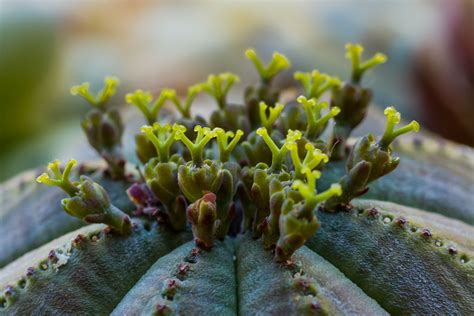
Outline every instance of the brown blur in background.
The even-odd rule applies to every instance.
[[[395,105],[407,119],[418,119],[423,127],[458,142],[474,146],[474,0],[329,1],[185,1],[42,0],[0,0],[0,181],[24,169],[41,165],[55,158],[68,159],[72,149],[85,143],[85,137],[80,130],[79,119],[88,109],[85,103],[69,94],[69,86],[89,80],[94,88],[100,87],[104,75],[115,75],[122,79],[118,94],[113,101],[122,105],[124,94],[138,88],[155,91],[168,86],[184,92],[188,85],[205,80],[209,73],[231,71],[238,74],[244,83],[257,80],[257,74],[242,53],[246,48],[253,47],[267,59],[275,49],[282,52],[292,61],[292,71],[318,69],[345,79],[349,74],[349,63],[344,57],[344,43],[357,42],[365,46],[367,55],[380,51],[389,55],[389,62],[369,74],[364,80],[364,84],[374,89],[376,106]],[[231,99],[241,101],[241,95],[233,92]],[[291,85],[291,71],[286,76]]]

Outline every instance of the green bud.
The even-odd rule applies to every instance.
[[[157,159],[153,159],[145,165],[144,175],[147,185],[163,206],[167,219],[172,228],[177,231],[185,229],[186,225],[186,209],[187,205],[185,200],[181,193],[175,190],[179,187],[178,182],[178,165],[173,162],[161,162]]]
[[[120,114],[116,109],[110,109],[103,112],[96,110],[91,110],[81,122],[81,126],[86,135],[90,145],[108,162],[109,170],[113,178],[125,178],[125,160],[122,154],[122,145],[121,140],[124,128]]]
[[[275,251],[275,260],[278,262],[282,262],[288,260],[297,249],[303,246],[306,241],[315,234],[320,225],[314,215],[309,218],[305,217],[300,217],[299,214],[298,209],[288,200],[282,208],[282,212],[279,219],[280,236],[277,243]]]
[[[71,196],[61,201],[64,210],[70,215],[81,219],[89,223],[101,223],[109,225],[115,231],[120,234],[129,234],[131,231],[131,222],[130,217],[110,203],[109,197],[103,187],[85,176],[81,176],[80,181],[73,183],[68,179],[72,168],[77,162],[74,160],[69,160],[62,175],[59,169],[60,162],[56,160],[48,165],[47,171],[37,178],[37,182],[53,186],[58,186]]]
[[[217,218],[216,211],[216,195],[213,193],[207,193],[199,199],[187,207],[187,215],[188,219],[191,224],[195,242],[197,246],[207,249],[213,248],[214,240],[215,223]]]
[[[82,219],[89,223],[103,223],[108,225],[115,231],[123,235],[131,233],[131,221],[128,215],[127,215],[110,203],[109,198],[104,188],[87,177],[81,176],[78,186],[78,192],[74,197],[63,199],[61,203],[66,212],[72,216]]]
[[[274,247],[277,242],[280,235],[279,224],[279,220],[283,203],[285,199],[285,194],[283,190],[283,186],[281,182],[277,179],[273,178],[270,182],[269,191],[270,194],[269,205],[270,214],[264,221],[261,226],[262,228],[262,241],[265,249],[270,249]]]
[[[203,196],[207,192],[217,193],[223,181],[223,172],[218,163],[210,161],[206,161],[199,167],[194,166],[189,164],[180,166],[178,173],[178,183],[181,191],[189,201],[194,202]]]

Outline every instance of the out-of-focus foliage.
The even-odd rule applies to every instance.
[[[34,14],[23,14],[12,16],[1,16],[0,21],[0,134],[1,161],[5,154],[15,147],[21,146],[26,139],[36,137],[39,129],[47,129],[45,118],[46,113],[39,110],[38,104],[47,104],[51,99],[51,95],[47,93],[48,87],[55,83],[54,69],[57,63],[58,47],[58,41],[55,23],[50,20]]]

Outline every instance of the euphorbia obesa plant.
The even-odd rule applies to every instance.
[[[135,168],[126,163],[121,140],[123,126],[119,111],[107,102],[119,82],[114,78],[106,78],[104,88],[94,96],[86,83],[72,89],[73,94],[81,95],[93,108],[81,124],[89,142],[106,161],[108,165],[86,162],[75,167],[77,161],[69,160],[61,169],[59,160],[51,163],[44,174],[26,173],[2,185],[0,281],[5,290],[0,300],[0,314],[25,314],[202,315],[411,314],[474,314],[474,239],[472,198],[474,154],[469,150],[426,136],[400,136],[420,129],[416,122],[404,124],[395,108],[387,106],[385,132],[381,135],[370,134],[354,140],[351,135],[366,116],[373,92],[361,84],[364,72],[387,59],[382,53],[362,62],[362,46],[350,44],[345,48],[354,68],[349,82],[316,71],[295,73],[295,78],[303,84],[302,94],[287,104],[279,103],[280,92],[271,85],[275,76],[291,64],[285,56],[276,52],[269,63],[264,63],[254,50],[247,50],[246,55],[255,65],[262,80],[246,89],[244,104],[228,104],[226,94],[240,78],[229,73],[208,76],[208,81],[191,86],[183,103],[174,90],[164,89],[154,100],[151,93],[138,90],[126,96],[126,101],[135,105],[144,114],[146,124],[136,134],[136,153],[143,164]],[[206,119],[193,116],[191,105],[197,94],[204,92],[216,98],[218,108]],[[180,117],[160,115],[160,109],[167,103],[175,104]],[[324,93],[330,93],[330,103],[320,99]]]

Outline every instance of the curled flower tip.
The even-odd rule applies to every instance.
[[[363,62],[361,61],[361,57],[364,50],[362,46],[358,44],[354,44],[348,43],[346,46],[346,56],[352,63],[352,81],[355,83],[359,83],[361,79],[363,74],[369,69],[374,67],[387,61],[387,56],[381,53],[377,53],[369,59]]]
[[[273,53],[271,61],[266,65],[253,49],[247,49],[245,53],[246,57],[253,62],[259,73],[263,82],[267,83],[271,81],[273,77],[283,70],[291,66],[290,62],[283,54],[276,52]]]
[[[341,85],[341,81],[337,78],[321,73],[315,69],[311,73],[307,72],[294,72],[294,79],[300,81],[303,86],[305,93],[306,97],[310,99],[314,98],[317,99],[325,92],[335,87],[339,87]]]
[[[78,188],[71,182],[69,178],[71,170],[77,164],[77,160],[71,159],[67,163],[62,174],[60,168],[60,161],[56,160],[48,164],[46,172],[45,172],[36,178],[36,182],[51,186],[55,186],[59,187],[72,197],[78,192]]]
[[[90,83],[86,82],[79,85],[74,86],[70,89],[71,95],[79,95],[85,99],[89,104],[95,107],[101,108],[102,110],[105,109],[105,105],[109,98],[113,96],[116,92],[116,88],[119,83],[119,79],[115,77],[111,76],[107,76],[104,80],[104,87],[94,96],[90,91]]]
[[[397,137],[401,135],[412,131],[417,132],[420,130],[420,126],[417,121],[413,121],[406,125],[397,129],[394,128],[396,124],[400,123],[401,119],[400,113],[393,107],[388,107],[384,110],[384,114],[387,116],[385,132],[379,142],[379,146],[386,151],[390,145],[395,139]]]
[[[176,133],[174,137],[177,140],[179,140],[187,147],[191,154],[192,160],[196,166],[200,166],[203,161],[203,155],[206,144],[212,139],[217,136],[216,128],[212,130],[208,127],[203,127],[197,124],[194,129],[196,133],[196,137],[194,143],[185,135],[186,128],[182,127],[177,127]]]
[[[215,129],[217,141],[219,148],[220,162],[224,162],[228,161],[230,157],[230,153],[234,150],[235,146],[237,145],[244,133],[241,129],[237,130],[235,134],[231,131],[225,131],[221,128],[217,128]],[[232,140],[229,142],[229,138]]]
[[[307,127],[305,135],[309,140],[315,139],[321,135],[326,127],[329,120],[334,117],[340,113],[340,109],[338,107],[334,107],[326,114],[322,116],[321,113],[322,109],[328,108],[328,103],[323,101],[324,102],[317,102],[314,98],[308,100],[305,96],[300,96],[296,99],[304,108],[307,119]]]
[[[268,130],[271,131],[274,123],[279,117],[284,108],[285,105],[280,103],[276,103],[274,107],[268,107],[266,103],[262,101],[259,104],[259,112],[262,125]]]
[[[161,93],[159,97],[152,104],[153,97],[150,92],[145,92],[139,89],[132,93],[127,94],[125,98],[127,103],[135,105],[143,114],[147,120],[148,124],[153,124],[156,120],[158,113],[166,101],[169,97],[169,92],[164,89]]]
[[[215,98],[218,104],[221,109],[225,108],[226,104],[226,97],[231,87],[236,83],[240,81],[240,79],[236,74],[228,73],[223,73],[216,75],[209,75],[207,81],[201,85],[202,90]]]
[[[175,124],[172,127],[170,124],[166,124],[162,125],[158,123],[154,123],[153,126],[144,126],[141,128],[141,132],[145,133],[149,139],[153,144],[157,152],[160,162],[166,162],[169,160],[170,152],[170,148],[175,140],[177,131],[185,131],[185,127],[181,125]]]

